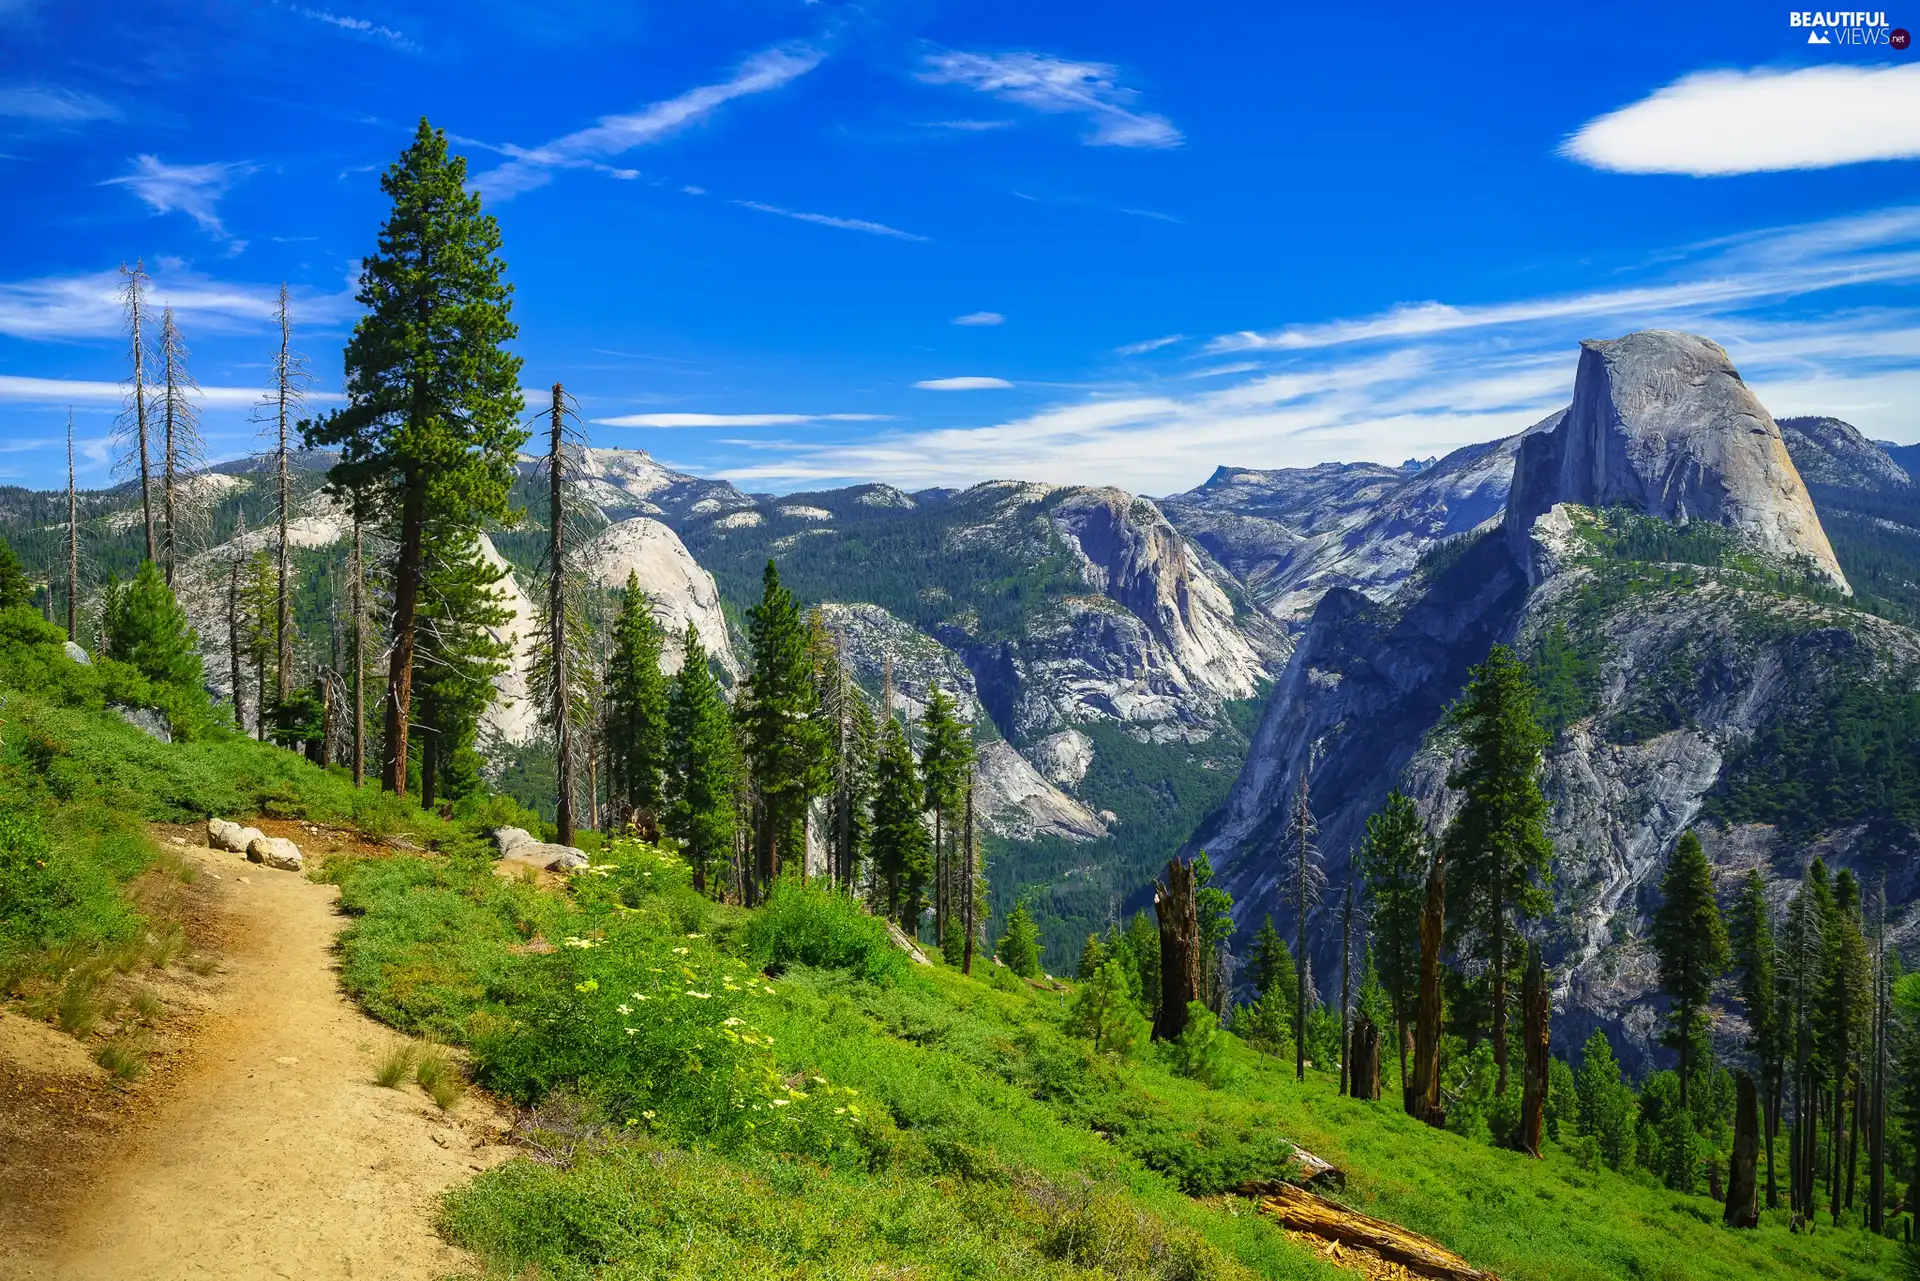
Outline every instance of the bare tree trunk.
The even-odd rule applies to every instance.
[[[1549,1085],[1550,1058],[1550,1013],[1549,998],[1540,949],[1535,945],[1529,947],[1529,957],[1523,981],[1523,1089],[1517,1147],[1536,1158],[1541,1155],[1541,1137]]]
[[[146,559],[150,561],[158,559],[152,502],[145,391],[142,284],[146,279],[141,261],[130,270],[123,265],[120,270],[126,278],[126,308],[130,329],[135,423],[145,534]]]
[[[1351,959],[1353,898],[1353,877],[1349,874],[1344,897],[1342,939],[1341,1032],[1340,1090],[1342,1094],[1350,1093],[1350,1073],[1349,1014],[1351,1007],[1350,967]]]
[[[277,553],[276,698],[283,703],[291,696],[292,635],[289,570],[290,479],[288,445],[289,419],[295,393],[292,384],[293,368],[290,344],[291,326],[287,285],[280,286],[278,313],[281,341],[276,366],[277,445],[276,449],[278,549]]]
[[[1371,1101],[1380,1098],[1380,1030],[1363,1010],[1354,1020],[1351,1036],[1351,1065],[1348,1075],[1350,1097]]]
[[[1724,1221],[1728,1227],[1752,1229],[1758,1226],[1759,1218],[1757,1199],[1757,1163],[1760,1133],[1759,1111],[1754,1079],[1742,1070],[1736,1075],[1737,1097],[1733,1150],[1730,1163]]]
[[[1161,985],[1160,1004],[1153,1030],[1154,1040],[1176,1040],[1187,1026],[1189,1003],[1197,999],[1199,988],[1199,928],[1192,862],[1176,858],[1167,862],[1165,883],[1156,885],[1154,901],[1159,925]]]
[[[335,705],[333,683],[328,674],[322,673],[316,677],[320,695],[322,728],[316,763],[324,770],[332,764],[332,744],[335,727]]]
[[[1406,1089],[1405,1110],[1430,1125],[1443,1126],[1445,1117],[1440,1101],[1440,1056],[1442,1025],[1441,952],[1443,934],[1446,867],[1443,853],[1436,851],[1428,876],[1420,926],[1422,952],[1416,1012],[1413,1081]]]
[[[1506,931],[1504,892],[1504,867],[1495,875],[1493,884],[1491,1004],[1491,1035],[1493,1055],[1497,1071],[1496,1093],[1504,1096],[1509,1080],[1507,1017]]]
[[[78,644],[79,555],[78,544],[77,497],[75,473],[73,439],[73,415],[70,409],[67,425],[68,499],[68,560],[67,629],[69,642]]]
[[[176,340],[173,330],[171,307],[165,309],[162,332],[164,389],[163,410],[163,577],[170,588],[174,584],[176,568],[176,410],[179,403],[179,390],[176,374]]]
[[[1887,1012],[1885,925],[1886,890],[1883,878],[1880,890],[1874,973],[1875,995],[1874,1005],[1870,1161],[1867,1225],[1875,1234],[1884,1233],[1885,1223],[1885,1111]]]
[[[353,687],[352,767],[354,787],[363,787],[365,779],[365,691],[366,667],[365,644],[366,611],[364,596],[365,576],[362,520],[359,497],[356,493],[354,501],[352,564],[352,600],[353,620],[352,641]]]
[[[963,898],[963,924],[964,932],[962,972],[970,975],[974,949],[975,919],[974,816],[974,785],[970,776],[966,800],[963,845],[964,879],[962,888]]]
[[[394,575],[395,608],[393,622],[394,631],[385,714],[385,754],[382,788],[404,797],[407,784],[408,737],[420,567],[424,519],[422,487],[418,476],[408,476],[402,507],[401,535]]]
[[[238,549],[245,533],[245,522],[243,514],[235,530],[230,566],[227,606],[227,623],[229,642],[230,676],[236,729],[243,735],[247,731],[244,707],[244,647],[242,641],[242,621],[240,613],[241,575],[243,559]]]
[[[564,396],[562,384],[556,382],[552,387],[549,473],[550,485],[550,528],[548,606],[553,668],[553,714],[556,738],[557,842],[569,846],[574,842],[574,776],[571,692],[571,674],[568,667],[564,565],[564,526],[563,477],[565,461],[563,448]]]

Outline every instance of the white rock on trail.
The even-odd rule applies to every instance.
[[[249,842],[246,853],[249,861],[280,870],[303,871],[303,858],[301,850],[295,842],[285,838],[257,835]]]
[[[213,818],[208,824],[208,831],[210,848],[217,848],[233,853],[246,854],[254,840],[264,838],[265,834],[256,828]]]

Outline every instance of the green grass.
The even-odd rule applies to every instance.
[[[344,900],[359,914],[342,947],[348,986],[382,1018],[466,1046],[476,1079],[538,1109],[534,1152],[481,1176],[447,1198],[443,1230],[483,1259],[487,1277],[601,1278],[770,1276],[1311,1277],[1334,1275],[1229,1191],[1245,1179],[1284,1173],[1293,1141],[1347,1169],[1352,1204],[1435,1237],[1508,1281],[1599,1281],[1603,1278],[1878,1278],[1892,1265],[1893,1246],[1853,1229],[1792,1236],[1778,1213],[1747,1234],[1721,1228],[1718,1204],[1604,1170],[1586,1171],[1557,1143],[1538,1161],[1414,1123],[1393,1105],[1344,1099],[1322,1074],[1298,1084],[1291,1067],[1228,1037],[1219,1088],[1180,1076],[1157,1047],[1117,1062],[1066,1031],[1067,988],[1023,983],[988,965],[971,979],[945,967],[875,965],[843,903],[826,890],[795,893],[763,915],[713,905],[693,895],[669,859],[627,843],[563,895],[504,880],[453,859],[397,858],[341,866]],[[671,1008],[677,1031],[628,1033],[606,1005],[662,992],[668,987],[740,991]],[[725,1048],[711,1034],[725,1026],[747,1043]],[[776,955],[778,977],[754,977]]]

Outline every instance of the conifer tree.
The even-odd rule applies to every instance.
[[[1618,1064],[1604,1031],[1596,1028],[1585,1044],[1582,1064],[1577,1074],[1578,1119],[1580,1132],[1596,1141],[1602,1159],[1615,1170],[1625,1171],[1634,1164],[1636,1146],[1635,1123],[1637,1111],[1631,1088],[1624,1083]]]
[[[1750,1031],[1748,1046],[1758,1066],[1762,1134],[1767,1162],[1766,1205],[1770,1209],[1778,1206],[1773,1143],[1777,1126],[1785,1043],[1781,1034],[1775,937],[1762,874],[1757,867],[1749,872],[1732,911],[1729,932],[1731,953],[1739,991]]]
[[[1871,1019],[1871,968],[1863,933],[1859,887],[1851,871],[1843,870],[1834,880],[1819,1001],[1817,1039],[1824,1050],[1830,1112],[1829,1204],[1833,1224],[1839,1225],[1843,1199],[1850,1204],[1852,1172],[1857,1162],[1857,1152],[1850,1151],[1857,1139],[1858,1122],[1857,1092],[1860,1045]]]
[[[513,647],[498,634],[513,618],[498,588],[508,571],[485,556],[477,533],[457,525],[429,529],[430,552],[423,567],[414,677],[417,700],[413,724],[420,730],[421,805],[432,806],[442,796],[455,801],[479,786],[477,742],[480,718],[494,698],[494,678],[508,667]]]
[[[809,799],[825,790],[830,743],[821,721],[808,628],[793,594],[782,585],[775,562],[769,560],[763,574],[763,600],[748,612],[751,666],[739,713],[744,731],[752,784],[758,799],[755,845],[755,878],[761,894],[770,887],[786,858],[797,858],[804,874]]]
[[[1553,849],[1544,829],[1548,810],[1538,779],[1547,738],[1535,715],[1535,692],[1525,665],[1504,645],[1495,644],[1482,664],[1473,667],[1464,697],[1448,712],[1447,722],[1460,731],[1466,759],[1448,776],[1448,786],[1464,795],[1441,843],[1447,865],[1448,936],[1457,954],[1483,962],[1490,987],[1490,1031],[1498,1076],[1496,1092],[1504,1094],[1508,1080],[1508,971],[1517,956],[1522,921],[1547,911],[1551,904],[1543,884]]]
[[[1136,981],[1135,988],[1141,998],[1143,1014],[1151,1021],[1157,1018],[1159,996],[1161,987],[1158,926],[1143,908],[1129,920],[1123,934],[1127,953],[1132,959]]]
[[[1069,1026],[1075,1033],[1091,1040],[1095,1053],[1109,1053],[1125,1059],[1145,1039],[1149,1031],[1127,987],[1127,979],[1120,962],[1103,959],[1083,980],[1069,1011]],[[1090,936],[1089,943],[1098,946]]]
[[[1023,901],[1017,902],[1007,919],[1005,931],[996,944],[996,956],[1014,973],[1024,978],[1036,978],[1040,973],[1041,948],[1038,929]]]
[[[682,851],[692,867],[695,887],[705,893],[713,871],[730,863],[738,823],[736,801],[740,775],[734,723],[719,684],[713,675],[696,627],[689,621],[683,638],[681,667],[674,677],[668,699],[665,756],[666,829],[681,842]]]
[[[0,609],[31,605],[34,588],[18,556],[6,540],[0,538]]]
[[[1076,979],[1081,982],[1085,982],[1093,977],[1111,958],[1108,950],[1096,934],[1089,934],[1084,944],[1075,972]]]
[[[851,893],[870,858],[873,823],[874,774],[878,732],[871,708],[842,672],[839,722],[841,733],[835,768],[832,819],[834,858],[833,876]]]
[[[943,946],[953,923],[960,891],[955,820],[964,802],[973,756],[971,726],[956,718],[953,701],[935,681],[931,686],[922,720],[921,779],[925,794],[924,807],[934,815],[933,855],[935,890],[935,931]]]
[[[275,492],[277,601],[275,614],[276,700],[284,701],[290,696],[294,640],[289,526],[292,516],[291,442],[297,418],[305,403],[305,388],[310,379],[303,356],[292,349],[290,295],[284,281],[279,287],[277,317],[280,339],[274,362],[275,383],[262,410],[270,426],[272,446],[269,453],[274,468]]]
[[[1248,960],[1248,977],[1256,999],[1236,1012],[1234,1027],[1236,1033],[1275,1052],[1286,1046],[1298,1045],[1302,1031],[1296,1024],[1297,975],[1294,960],[1284,939],[1274,927],[1269,914],[1255,936]]]
[[[267,677],[275,646],[274,620],[277,606],[277,592],[273,560],[265,548],[256,548],[248,558],[242,575],[240,608],[237,615],[243,626],[244,649],[253,666],[255,694],[255,737],[266,742],[274,701]]]
[[[1793,1101],[1794,1123],[1789,1135],[1790,1207],[1794,1213],[1810,1220],[1815,1213],[1814,1180],[1816,1165],[1820,1057],[1816,1052],[1816,1024],[1827,953],[1827,919],[1833,907],[1825,863],[1816,857],[1792,902],[1788,919],[1786,944],[1781,953],[1781,979],[1793,1042]]]
[[[196,637],[183,610],[176,601],[155,561],[142,561],[129,585],[116,599],[108,622],[110,652],[117,660],[131,666],[156,685],[199,692],[203,670]]]
[[[398,533],[392,571],[393,613],[382,786],[399,794],[406,788],[416,651],[428,527],[476,528],[483,520],[505,518],[518,448],[529,435],[520,425],[519,359],[503,349],[515,336],[497,224],[466,189],[466,162],[449,154],[445,135],[421,120],[411,145],[380,181],[393,206],[374,254],[364,260],[358,299],[369,311],[356,326],[345,355],[349,407],[309,427],[306,443],[341,451],[329,475],[329,489],[341,499],[361,490],[373,511]]]
[[[1403,1082],[1406,1078],[1409,1028],[1418,991],[1420,956],[1419,925],[1425,890],[1426,860],[1424,825],[1413,802],[1396,790],[1389,794],[1381,811],[1369,818],[1358,857],[1373,906],[1374,950],[1382,985],[1388,996]]]
[[[903,728],[897,720],[889,716],[881,728],[872,811],[872,846],[876,877],[885,888],[886,912],[911,935],[917,931],[929,868],[930,854],[928,836],[920,806],[923,795],[912,753]]]
[[[1208,854],[1201,850],[1193,860],[1200,967],[1200,998],[1217,1016],[1223,1012],[1228,976],[1223,971],[1225,952],[1233,933],[1232,896],[1212,883],[1215,873]]]
[[[1730,959],[1728,937],[1715,900],[1710,872],[1699,840],[1691,830],[1680,837],[1662,884],[1663,903],[1652,918],[1651,941],[1658,957],[1661,982],[1672,1003],[1667,1043],[1679,1049],[1679,1107],[1684,1111],[1689,1107],[1689,1084],[1694,1069],[1690,1057],[1713,987],[1725,973]]]
[[[69,408],[66,433],[68,483],[67,524],[68,537],[67,578],[67,625],[68,641],[77,644],[79,640],[79,526],[77,506],[77,492],[74,453],[73,412]]]
[[[630,570],[619,613],[613,626],[608,660],[604,733],[608,766],[608,792],[616,828],[631,822],[645,839],[657,841],[663,800],[662,781],[668,762],[668,683],[660,668],[664,636],[635,572]],[[699,655],[703,668],[706,661],[703,649]]]

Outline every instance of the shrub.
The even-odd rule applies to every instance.
[[[1006,967],[1022,978],[1036,978],[1040,973],[1040,945],[1037,927],[1023,902],[1016,905],[1007,919],[1005,932],[996,944],[996,954]]]
[[[866,912],[851,896],[833,887],[802,883],[788,876],[777,883],[763,905],[748,921],[742,938],[750,956],[764,967],[794,964],[851,971],[871,980],[890,980],[905,971],[906,957],[892,942],[884,921]]]
[[[1216,1087],[1225,1083],[1228,1075],[1227,1050],[1227,1034],[1220,1028],[1217,1017],[1200,1001],[1189,1002],[1187,1026],[1170,1046],[1172,1067],[1177,1073]]]

